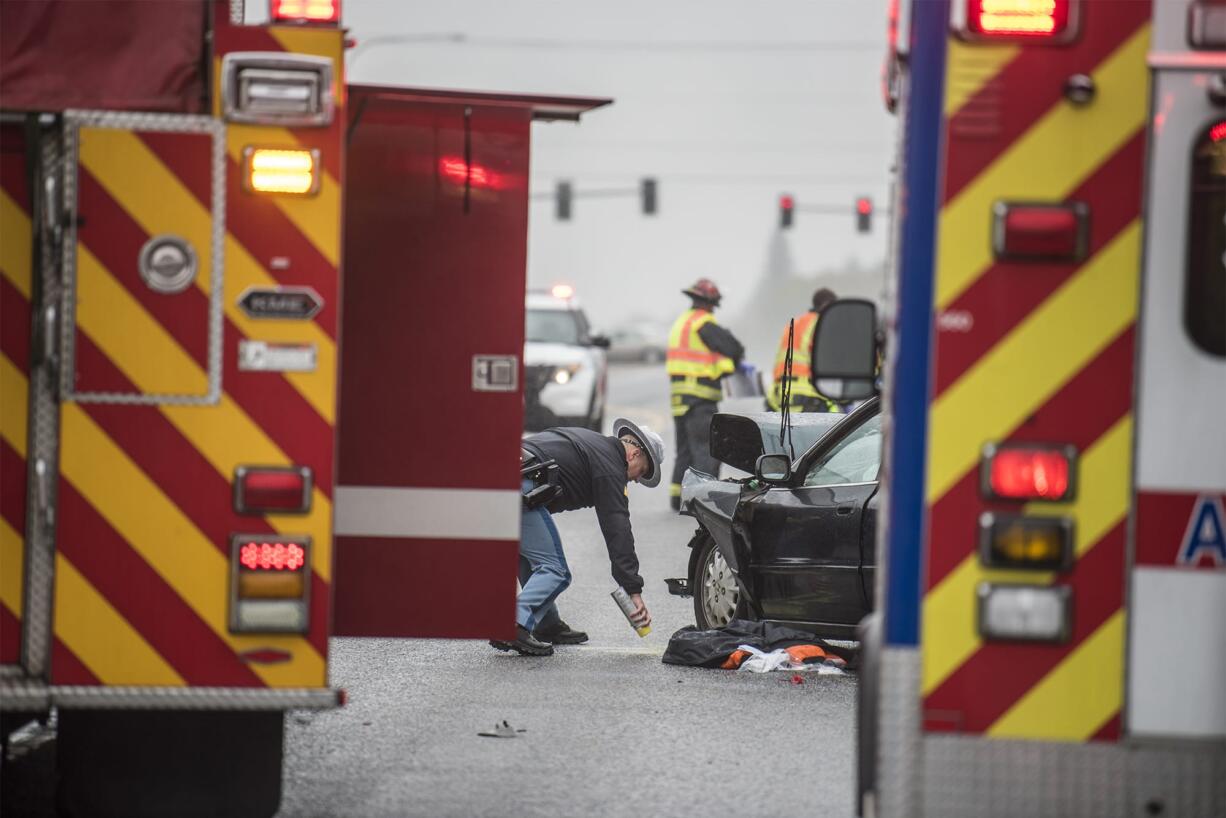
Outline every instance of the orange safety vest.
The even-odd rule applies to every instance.
[[[786,378],[786,360],[788,352],[788,328],[783,331],[775,361],[774,374],[774,385],[767,402],[774,411],[781,410],[784,382],[790,380],[790,398],[808,398],[824,401],[828,412],[840,412],[838,405],[819,393],[811,384],[811,354],[813,338],[819,315],[811,310],[794,319],[791,350],[792,356],[791,379]],[[800,407],[792,406],[797,412]]]
[[[722,395],[719,381],[724,375],[736,371],[733,360],[707,347],[699,335],[699,329],[715,320],[709,310],[691,309],[682,314],[674,323],[670,331],[666,363],[666,370],[670,377],[670,385],[672,412],[674,416],[684,415],[693,404],[703,401],[716,402]]]

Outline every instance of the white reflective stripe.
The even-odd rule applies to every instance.
[[[370,487],[338,486],[334,494],[334,531],[337,536],[398,537],[425,538],[519,540],[522,493],[514,490]]]

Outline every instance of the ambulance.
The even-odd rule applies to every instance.
[[[858,808],[866,816],[1223,816],[1226,807],[1226,4],[1201,0],[901,0],[892,4],[885,95],[899,122],[890,261],[894,298],[886,309],[884,500],[878,543],[878,614],[867,623],[861,683]],[[818,374],[848,374],[829,364],[837,321],[831,321],[814,359]]]
[[[5,1],[0,4],[0,686],[3,735],[36,719],[55,726],[57,805],[66,816],[272,815],[279,804],[285,711],[333,708],[345,699],[327,677],[330,635],[512,638],[518,550],[528,166],[533,121],[571,120],[609,100],[347,84],[339,0],[273,0],[252,26],[242,0]],[[456,458],[454,437],[440,433],[441,405],[476,455]],[[466,576],[466,595],[446,592],[457,575]]]

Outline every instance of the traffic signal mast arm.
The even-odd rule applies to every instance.
[[[576,198],[598,199],[603,198],[618,198],[636,196],[640,199],[643,215],[655,215],[658,211],[658,180],[652,177],[643,177],[637,188],[601,188],[576,191],[572,182],[568,180],[561,180],[557,182],[553,193],[538,193],[530,195],[532,200],[553,200],[555,204],[555,215],[558,220],[571,220],[573,211],[572,204]]]

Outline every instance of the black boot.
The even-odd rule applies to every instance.
[[[681,507],[681,500],[680,496],[671,496],[670,499],[671,510],[680,512]]]
[[[554,623],[537,627],[533,634],[538,640],[555,645],[569,645],[580,644],[588,641],[588,633],[574,630],[563,621],[559,619]]]
[[[551,656],[554,651],[553,646],[536,638],[524,627],[516,624],[516,639],[512,641],[496,640],[490,640],[490,645],[501,651],[516,651],[522,655],[539,656]]]

